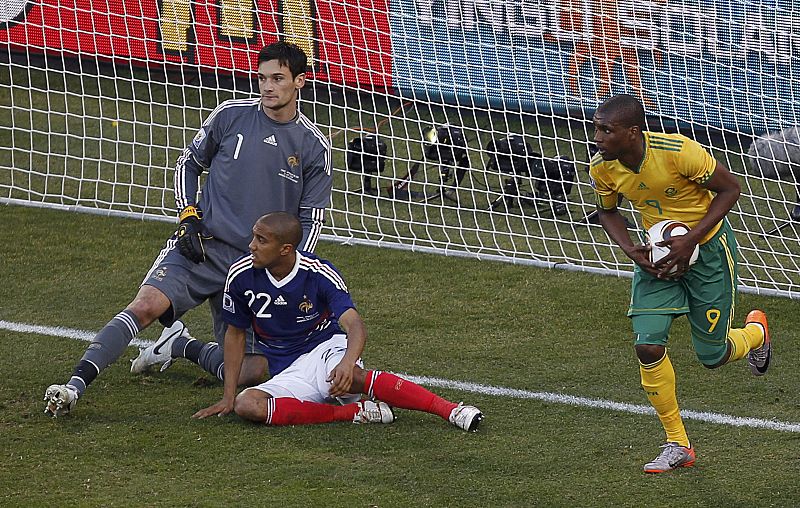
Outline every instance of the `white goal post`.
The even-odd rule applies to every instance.
[[[171,174],[178,155],[212,109],[224,99],[254,96],[253,66],[259,48],[280,38],[300,44],[311,57],[307,87],[301,92],[301,108],[332,140],[335,169],[333,202],[324,233],[331,240],[627,276],[633,266],[593,220],[594,202],[586,169],[593,149],[590,116],[599,102],[613,93],[636,93],[646,106],[651,130],[685,133],[703,143],[742,183],[742,196],[729,218],[738,235],[740,254],[740,290],[800,299],[800,84],[800,11],[791,1],[681,0],[173,0],[52,0],[47,2],[10,0],[0,6],[0,202],[169,221],[176,220]],[[619,204],[634,229],[642,227],[628,203]]]

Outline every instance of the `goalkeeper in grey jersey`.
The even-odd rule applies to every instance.
[[[222,293],[230,264],[248,250],[253,225],[258,217],[276,210],[296,214],[303,227],[302,250],[314,251],[331,195],[331,153],[329,141],[297,108],[298,91],[305,85],[306,55],[294,44],[278,42],[262,48],[258,58],[259,98],[224,101],[212,112],[177,161],[174,184],[180,225],[155,260],[132,302],[118,314],[96,335],[66,384],[54,384],[47,388],[45,413],[55,416],[66,415],[96,376],[119,357],[138,332],[157,320],[167,327],[153,347],[144,350],[132,365],[131,372],[140,372],[157,360],[170,360],[172,352],[162,346],[169,340],[182,348],[175,355],[189,358],[210,372],[221,377],[223,356],[221,346],[192,339],[178,319],[187,311],[209,299],[217,342],[222,345],[226,326],[220,317]],[[247,356],[239,380],[240,384],[252,384],[263,381],[267,371],[267,361],[250,337]],[[200,176],[207,173],[201,196],[197,200]]]

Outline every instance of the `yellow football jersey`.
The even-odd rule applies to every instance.
[[[717,162],[699,143],[680,134],[665,134],[644,131],[645,153],[639,168],[629,169],[617,160],[604,161],[598,153],[590,162],[590,173],[598,207],[608,210],[616,209],[620,193],[641,213],[645,228],[649,228],[657,222],[668,219],[680,221],[693,228],[705,215],[713,196],[712,192],[702,186],[713,175]],[[708,241],[719,229],[721,222],[713,228],[700,243]]]

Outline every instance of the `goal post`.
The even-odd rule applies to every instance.
[[[238,0],[50,0],[43,2],[13,0],[0,9],[0,202],[171,221],[176,221],[171,176],[177,157],[213,108],[226,99],[255,96],[253,72],[259,48],[280,38],[300,44],[309,55],[308,85],[301,91],[301,108],[332,140],[335,174],[333,200],[323,237],[339,241],[567,269],[630,276],[633,266],[596,223],[587,165],[593,151],[591,113],[610,94],[628,92],[643,99],[652,131],[683,132],[704,144],[742,182],[742,195],[730,216],[740,247],[740,289],[753,293],[800,298],[800,136],[796,128],[800,115],[800,14],[792,2],[779,0],[463,0],[289,0],[258,2]],[[632,229],[641,229],[638,217],[624,200],[619,204]]]

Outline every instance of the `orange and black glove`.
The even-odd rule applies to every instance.
[[[195,263],[200,263],[206,260],[205,250],[203,244],[202,224],[199,211],[196,207],[189,205],[180,212],[180,224],[176,233],[177,237],[177,245],[180,252],[183,256]]]

